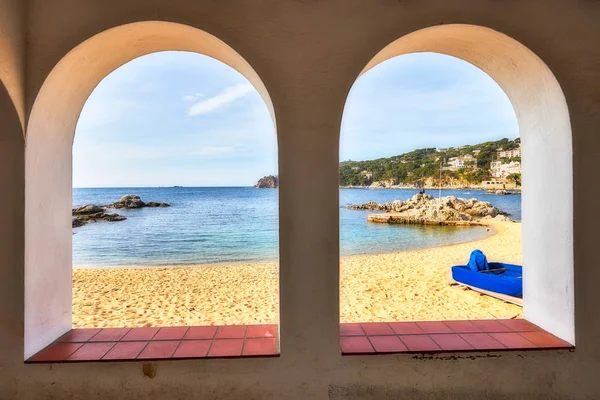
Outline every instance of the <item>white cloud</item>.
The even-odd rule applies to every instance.
[[[216,96],[203,100],[192,105],[188,111],[188,115],[193,116],[198,115],[209,114],[245,96],[254,90],[254,87],[249,83],[243,83],[228,87]]]
[[[189,95],[184,95],[182,98],[183,100],[187,102],[191,101],[195,101],[201,98],[206,97],[204,94],[200,93],[197,93]]]

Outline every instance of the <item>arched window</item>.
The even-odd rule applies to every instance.
[[[198,29],[173,23],[143,22],[108,30],[86,41],[64,57],[48,77],[32,109],[27,140],[27,183],[25,331],[25,355],[26,359],[57,338],[74,349],[72,359],[85,352],[89,342],[106,343],[105,355],[130,351],[142,358],[266,355],[278,354],[277,190],[259,190],[251,187],[263,175],[276,174],[276,147],[272,104],[262,82],[243,58],[220,40]],[[73,276],[74,292],[72,320],[71,240],[74,244],[74,266],[164,266],[179,264],[181,268],[111,269],[76,269]],[[76,190],[71,204],[71,148],[76,130],[74,184],[82,187],[87,180],[106,188]],[[208,117],[243,98],[252,100],[233,117],[216,120]],[[70,223],[72,203],[75,208],[91,204],[99,207],[99,214],[83,211],[74,216],[75,236]],[[164,186],[156,188],[105,189],[109,186]],[[239,158],[229,157],[230,166],[218,158],[238,152]],[[125,217],[125,221],[103,222],[121,218],[108,215],[115,213]],[[189,53],[158,53],[167,50],[182,50]],[[141,199],[120,197],[126,195],[141,195]],[[88,329],[70,331],[72,325]],[[182,267],[191,265],[211,265],[197,268]],[[204,83],[200,88],[194,76]],[[248,167],[258,160],[259,167]]]
[[[396,191],[341,190],[341,205],[355,204],[360,211],[342,209],[341,221],[342,257],[345,248],[364,253],[396,251],[469,241],[486,235],[490,227],[462,228],[466,224],[473,224],[469,214],[494,217],[499,210],[473,211],[488,205],[467,202],[471,196],[487,202],[523,221],[522,260],[522,309],[503,302],[517,299],[496,294],[503,291],[483,285],[494,298],[481,299],[448,287],[451,267],[460,263],[466,266],[471,251],[479,247],[493,257],[489,260],[503,262],[504,271],[512,271],[509,265],[521,264],[520,228],[516,224],[496,223],[496,234],[488,239],[447,249],[440,248],[392,254],[341,259],[341,316],[342,352],[349,353],[427,350],[472,350],[498,343],[498,347],[537,347],[545,334],[545,341],[559,347],[574,343],[572,233],[572,190],[566,190],[557,195],[551,188],[559,178],[561,187],[571,188],[571,138],[567,108],[560,87],[550,71],[535,55],[512,39],[489,29],[466,25],[449,25],[429,28],[409,34],[386,47],[369,62],[350,94],[342,123],[340,186],[397,187]],[[489,99],[466,84],[446,88],[443,72],[429,78],[426,89],[435,91],[431,99],[419,89],[419,78],[432,72],[427,56],[450,67],[457,66],[478,71],[479,84],[506,93],[506,98],[495,106],[495,114],[513,115],[513,122],[505,124],[487,116],[490,130],[507,129],[504,136],[498,132],[479,142],[475,136],[460,143],[451,141],[453,136],[468,135],[470,125],[480,125],[486,117],[485,107],[473,108],[459,131],[455,120],[462,118],[459,108]],[[399,94],[396,81],[377,91],[376,79],[395,67],[410,74],[410,61],[420,60],[411,77],[405,77],[405,92]],[[424,137],[414,149],[393,150],[417,140],[424,126],[432,133],[440,131],[440,124],[448,129],[445,137]],[[390,120],[397,125],[397,135],[384,147],[377,136],[390,131]],[[479,197],[446,190],[465,186],[482,191]],[[520,190],[522,169],[522,207],[515,197],[489,198]],[[381,93],[390,97],[360,108],[360,102]],[[481,285],[453,275],[455,280],[481,292]],[[356,134],[364,134],[373,142],[356,145]],[[432,111],[428,118],[414,108],[420,105]],[[365,229],[363,235],[354,235],[355,245],[350,244],[354,230]],[[372,339],[371,335],[392,335],[393,339]],[[468,338],[461,335],[474,333],[487,335]],[[363,162],[350,161],[364,153]],[[394,223],[409,224],[402,228],[388,225]],[[459,197],[439,200],[444,194]],[[549,220],[558,226],[548,230]],[[489,272],[476,276],[489,279]],[[400,323],[407,320],[430,322]],[[486,319],[474,323],[468,319]],[[427,225],[416,229],[413,224]],[[427,224],[458,226],[431,226]],[[515,272],[516,281],[521,273]]]

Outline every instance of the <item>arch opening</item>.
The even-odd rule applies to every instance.
[[[485,27],[458,24],[432,27],[413,32],[389,44],[369,61],[359,77],[385,61],[405,54],[422,53],[436,53],[454,57],[472,64],[490,76],[500,87],[508,97],[517,117],[523,155],[522,164],[522,220],[523,300],[524,304],[523,313],[525,319],[571,344],[575,344],[574,317],[573,247],[573,227],[572,154],[570,121],[566,101],[558,82],[550,70],[535,54],[512,38]]]
[[[78,119],[86,101],[99,82],[117,68],[141,56],[162,51],[184,51],[206,55],[223,63],[240,73],[254,86],[264,101],[275,125],[273,106],[264,84],[246,60],[226,44],[210,34],[196,28],[176,23],[149,21],[120,26],[100,33],[80,44],[61,59],[46,79],[33,105],[26,135],[26,157],[25,174],[26,178],[25,257],[25,358],[30,357],[72,327],[72,283],[71,279],[72,259],[71,207],[72,171],[72,146]]]

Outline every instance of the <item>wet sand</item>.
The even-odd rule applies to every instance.
[[[123,327],[246,324],[278,323],[278,292],[277,263],[260,264],[240,264],[225,266],[210,266],[159,268],[104,268],[93,269],[73,268],[73,326],[78,328],[91,327]],[[475,292],[450,285],[450,266],[467,263],[471,250],[478,248],[486,253],[489,260],[521,264],[521,224],[509,222],[494,223],[495,234],[479,241],[428,249],[391,253],[343,257],[341,261],[340,304],[341,322],[509,318],[522,316],[522,308]]]

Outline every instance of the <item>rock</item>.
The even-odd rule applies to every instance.
[[[460,225],[478,223],[474,220],[495,218],[499,220],[510,220],[505,213],[494,207],[491,203],[472,199],[462,199],[451,196],[436,199],[430,195],[420,193],[405,201],[395,200],[391,202],[383,203],[370,202],[359,205],[348,205],[347,209],[385,211],[394,215],[387,217],[381,215],[368,217],[370,221],[377,222],[421,224]]]
[[[145,207],[169,207],[169,203],[151,202],[145,203],[136,195],[124,195],[118,202],[103,206],[106,208],[91,204],[86,205],[72,210],[72,214],[75,218],[72,219],[72,227],[77,228],[89,223],[94,223],[98,221],[104,221],[113,222],[126,220],[126,217],[120,215],[115,213],[110,214],[105,212],[105,208],[130,209],[135,209]]]
[[[109,205],[104,206],[110,208],[125,209],[130,209],[141,208],[145,206],[145,204],[138,195],[126,195],[121,197],[119,201]]]
[[[72,210],[72,214],[75,215],[84,215],[93,214],[104,211],[104,209],[99,206],[91,204],[88,204]]]
[[[145,203],[145,207],[170,207],[170,204],[166,203],[156,202],[147,202],[149,203]]]
[[[105,213],[102,209],[102,211],[94,213],[79,215],[75,215],[72,221],[72,228],[80,227],[89,223],[94,223],[98,221],[106,221],[111,222],[122,221],[127,218],[115,213],[109,214]]]
[[[77,228],[82,226],[86,224],[90,220],[85,220],[79,217],[72,219],[72,228]]]
[[[277,188],[278,186],[279,181],[278,180],[278,176],[269,175],[271,176],[266,176],[260,179],[259,180],[255,186],[254,184],[254,188]]]
[[[112,204],[107,205],[103,206],[107,208],[126,209],[136,209],[146,207],[168,207],[171,205],[167,203],[154,202],[144,203],[139,196],[135,195],[124,195],[119,201]]]

